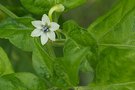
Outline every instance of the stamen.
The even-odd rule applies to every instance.
[[[42,30],[45,32],[48,32],[49,30],[50,29],[46,26],[44,26]]]

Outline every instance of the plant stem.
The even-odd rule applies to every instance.
[[[55,40],[57,41],[53,42],[53,46],[56,47],[64,46],[64,44],[66,40],[64,39],[57,39]]]
[[[0,5],[0,10],[2,11],[12,18],[18,18],[18,16],[17,16],[5,7],[1,4]]]
[[[51,8],[48,14],[49,17],[51,22],[52,22],[52,15],[55,10],[55,8]]]

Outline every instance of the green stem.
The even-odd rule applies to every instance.
[[[60,36],[59,32],[56,31],[55,33],[56,33],[58,39],[62,38],[61,37],[61,34]]]
[[[60,42],[64,43],[66,40],[67,39],[57,39],[54,41],[59,43]]]
[[[17,16],[5,7],[1,4],[0,5],[0,10],[7,14],[8,15],[12,18],[18,18],[18,16]]]
[[[56,47],[64,46],[65,42],[65,39],[57,39],[54,43],[53,41],[53,46]]]
[[[52,15],[55,10],[55,8],[51,8],[48,14],[49,17],[51,22],[52,22]]]

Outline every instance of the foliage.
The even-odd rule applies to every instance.
[[[22,7],[21,4],[26,8],[22,8],[28,11],[26,15],[22,17],[18,17],[11,12],[7,10],[4,6],[0,4],[0,10],[11,16],[1,21],[0,26],[0,38],[4,39],[8,39],[13,45],[20,49],[24,51],[31,52],[32,54],[32,62],[35,73],[25,72],[15,72],[12,67],[12,65],[9,60],[8,57],[2,48],[0,48],[0,89],[5,90],[68,90],[72,89],[77,90],[135,90],[135,76],[134,78],[135,71],[135,66],[134,68],[135,60],[135,45],[134,41],[135,37],[135,1],[131,0],[124,0],[118,1],[114,8],[112,8],[109,12],[104,15],[100,17],[90,25],[87,29],[79,26],[74,20],[65,21],[61,25],[61,29],[57,35],[58,40],[54,42],[49,41],[45,46],[41,46],[39,38],[34,38],[30,36],[30,34],[34,28],[31,23],[34,19],[32,15],[42,16],[41,15],[48,12],[55,4],[60,3],[65,6],[65,11],[68,11],[86,2],[85,0],[73,0],[75,1],[67,0],[20,0],[20,7]],[[83,73],[85,77],[86,76],[83,82],[85,83],[86,87],[75,88],[81,85],[82,77],[80,77]],[[61,17],[58,17],[59,13],[55,13],[56,17],[55,18],[59,18],[60,22],[63,22]],[[60,52],[60,56],[56,53]]]

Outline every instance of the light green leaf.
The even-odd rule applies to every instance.
[[[135,59],[134,61],[135,55],[135,50],[133,49],[120,49],[112,47],[107,47],[109,48],[104,49],[101,53],[99,57],[101,59],[98,62],[96,69],[96,77],[95,81],[102,84],[115,83],[123,82],[127,83],[125,82],[130,82],[135,81],[135,76],[134,78],[135,70],[134,66],[135,62]]]
[[[36,14],[40,15],[46,13],[50,10],[50,8],[57,4],[59,4],[59,3],[64,5],[66,10],[67,11],[80,5],[86,2],[86,0],[73,0],[75,1],[71,0],[35,0],[37,1],[29,0],[21,0],[22,5],[28,10],[33,13]]]
[[[69,82],[68,77],[63,68],[64,68],[62,64],[61,59],[58,58],[58,59],[55,58],[49,55],[51,54],[47,51],[50,51],[46,49],[49,49],[46,47],[52,47],[47,45],[49,43],[47,43],[45,47],[41,46],[37,40],[35,40],[35,48],[33,52],[32,59],[34,68],[39,76],[43,78],[44,78],[44,79],[46,82],[47,86],[53,88],[51,87],[55,87],[62,88],[60,87],[66,88],[64,87],[69,86]]]
[[[89,49],[87,48],[80,48],[74,41],[69,39],[65,44],[64,49],[64,57],[60,58],[52,58],[48,52],[47,52],[45,48],[43,48],[35,39],[35,48],[33,54],[33,65],[36,71],[39,75],[40,76],[46,80],[48,81],[46,82],[49,85],[47,86],[53,87],[57,87],[61,88],[61,87],[65,88],[69,87],[76,86],[79,84],[79,68],[81,63],[83,59],[87,54],[88,53],[84,53]]]
[[[135,81],[131,82],[129,82],[117,83],[105,85],[92,85],[88,87],[81,87],[77,90],[134,90],[135,88]]]
[[[30,73],[16,73],[12,74],[6,75],[0,78],[0,89],[3,90],[46,90],[46,87],[44,81],[39,78],[36,76]]]
[[[52,77],[53,75],[53,68],[52,63],[53,65],[53,61],[52,57],[49,56],[49,55],[39,43],[39,41],[38,43],[36,39],[35,41],[35,46],[32,57],[32,61],[34,68],[40,77],[41,76],[43,78],[48,79]]]
[[[95,44],[95,40],[93,36],[87,32],[87,30],[79,26],[73,21],[68,21],[64,23],[63,26],[63,32],[66,34],[67,38],[71,38],[72,39],[79,44],[83,46],[95,45],[93,44]]]
[[[72,84],[73,85],[75,86],[79,84],[79,68],[83,60],[88,53],[86,52],[90,49],[88,48],[84,48],[77,45],[79,44],[75,43],[72,39],[70,39],[66,41],[64,48],[64,57],[62,61],[63,67],[64,65],[65,70],[69,77],[70,81]]]
[[[120,1],[120,3],[111,11],[106,15],[102,17],[90,26],[88,30],[92,35],[96,37],[98,48],[97,54],[98,53],[99,53],[98,57],[96,59],[97,66],[96,69],[96,77],[95,81],[98,81],[103,83],[112,82],[119,82],[130,81],[134,80],[134,77],[132,75],[134,74],[135,70],[133,67],[135,63],[134,59],[133,61],[134,55],[134,49],[135,45],[134,43],[135,35],[134,28],[135,30],[134,24],[135,26],[135,17],[134,19],[135,13],[135,6],[134,1],[130,1],[122,0],[124,1]],[[128,73],[125,72],[127,72],[128,70]],[[126,10],[125,8],[126,6]],[[125,65],[126,64],[128,65]],[[127,68],[127,71],[126,70]]]
[[[12,66],[6,54],[2,48],[0,46],[0,76],[2,76],[8,74],[14,73]]]
[[[134,90],[135,88],[135,81],[133,82],[119,83],[112,84],[106,85],[97,85],[85,86],[75,87],[74,90]]]
[[[32,19],[30,18],[17,18],[16,20],[12,19],[8,19],[4,21],[0,24],[0,38],[9,39],[10,42],[19,48],[26,51],[32,51],[33,47],[33,39],[30,35],[33,29],[34,29],[31,24]]]
[[[134,90],[134,85],[135,77],[134,79],[135,69],[134,67],[135,63],[135,42],[134,44],[135,38],[135,30],[134,32],[135,26],[135,1],[131,0],[121,0],[117,5],[117,6],[113,8],[110,12],[100,18],[92,24],[89,26],[88,31],[89,35],[88,34],[84,34],[83,38],[87,36],[92,36],[94,38],[95,42],[93,45],[90,41],[94,41],[89,37],[84,39],[84,42],[81,37],[83,35],[79,33],[82,31],[79,28],[80,32],[75,29],[74,30],[73,24],[65,24],[65,27],[70,27],[68,28],[69,29],[65,28],[63,29],[68,31],[65,33],[67,34],[69,38],[71,38],[77,43],[84,46],[90,46],[91,48],[92,55],[89,55],[87,58],[93,68],[95,73],[95,77],[93,83],[95,86],[91,89],[94,90]],[[73,35],[76,34],[76,37]]]
[[[91,63],[94,65],[95,74],[95,78],[94,80],[95,86],[100,86],[98,87],[94,87],[93,90],[97,90],[100,88],[102,88],[102,90],[134,90],[134,85],[135,77],[134,79],[135,70],[134,66],[135,62],[135,42],[134,44],[135,36],[135,31],[134,33],[135,25],[135,1],[129,0],[121,0],[118,5],[112,9],[109,13],[100,18],[96,21],[88,28],[88,32],[92,35],[94,36],[97,41],[97,44],[98,48],[93,51],[93,53],[96,57],[95,60],[92,60],[92,58],[89,58]],[[119,86],[115,86],[116,83]],[[132,82],[134,83],[129,83]]]
[[[108,13],[102,17],[100,18],[92,24],[90,26],[88,29],[88,32],[92,34],[96,39],[99,45],[104,46],[112,46],[116,47],[114,46],[123,47],[134,47],[135,31],[134,33],[135,23],[135,17],[134,19],[135,13],[135,1],[130,1],[132,0],[126,1],[127,0],[122,0],[117,6]]]

